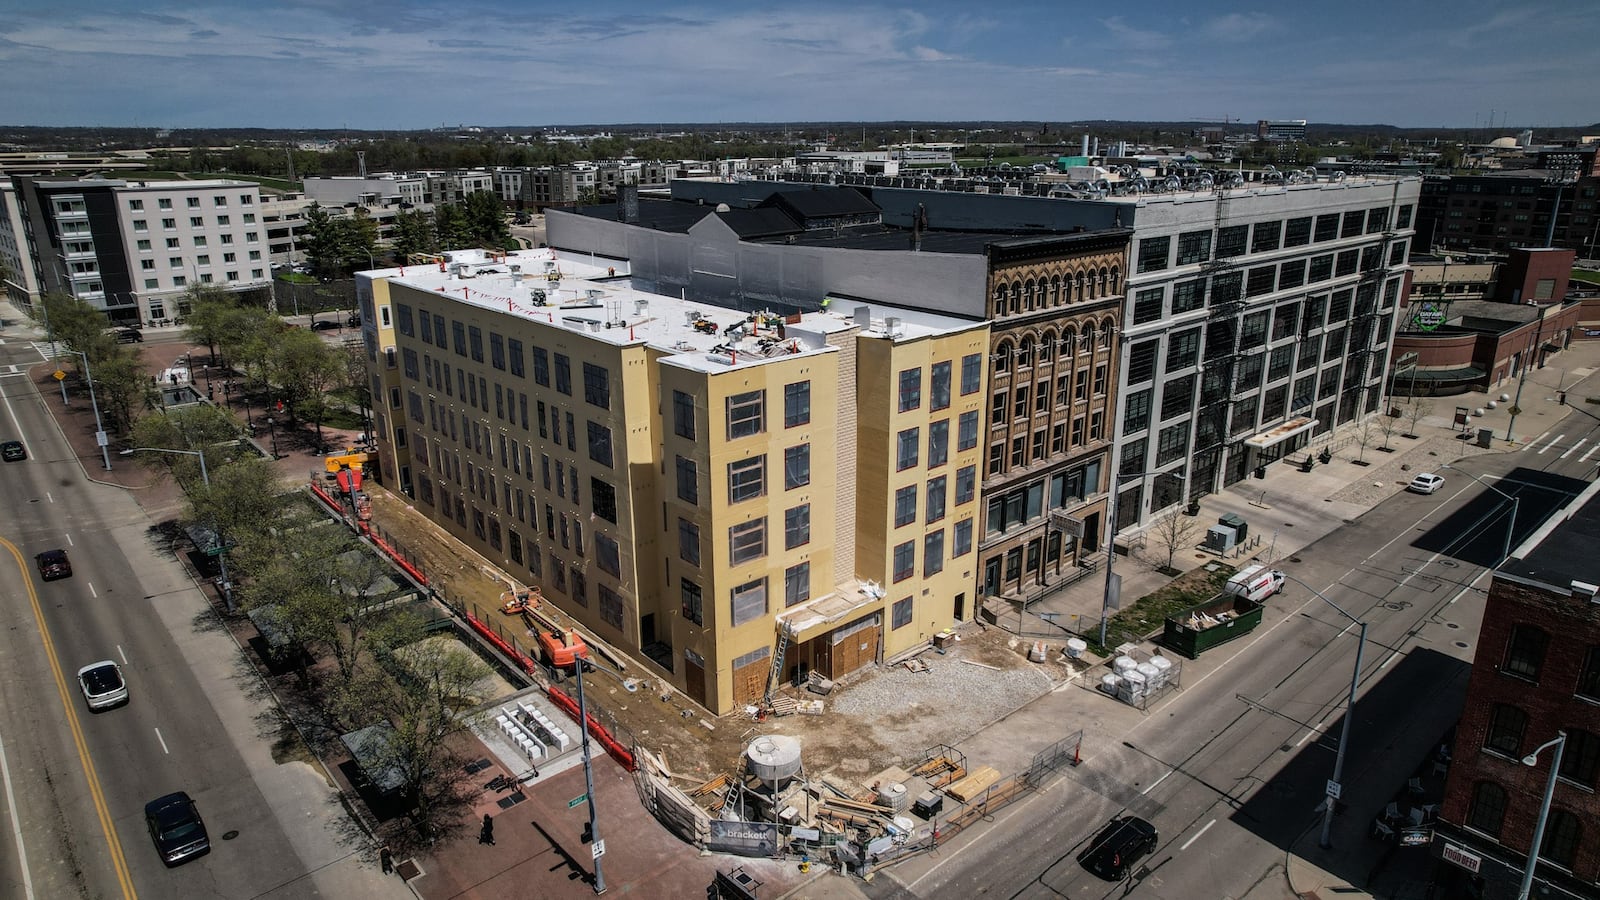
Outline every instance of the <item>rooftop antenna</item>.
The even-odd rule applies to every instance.
[[[367,169],[365,163],[366,150],[357,150],[356,154],[358,162],[358,168],[359,176],[364,180],[367,176]]]

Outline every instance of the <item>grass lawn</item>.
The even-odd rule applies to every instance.
[[[318,280],[312,276],[290,271],[283,271],[277,276],[279,280],[296,284],[317,284]]]
[[[287,179],[267,176],[249,175],[234,173],[219,172],[213,173],[193,174],[193,178],[227,179],[252,182],[281,191],[296,191],[300,190],[296,183]]]
[[[1138,599],[1135,603],[1114,614],[1108,623],[1107,640],[1113,647],[1125,640],[1139,640],[1163,628],[1166,618],[1181,610],[1201,603],[1218,595],[1228,580],[1236,571],[1235,567],[1219,560],[1188,572],[1163,587]],[[1109,648],[1095,648],[1091,640],[1091,651],[1101,655],[1109,654]],[[1214,571],[1207,571],[1214,565]]]
[[[1600,284],[1600,271],[1577,269],[1571,270],[1571,279],[1588,283],[1593,283]]]

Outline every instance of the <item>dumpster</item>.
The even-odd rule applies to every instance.
[[[1191,659],[1197,658],[1199,654],[1218,645],[1247,634],[1261,623],[1264,605],[1258,601],[1231,594],[1224,594],[1207,602],[1185,609],[1166,619],[1161,644]]]
[[[1246,541],[1248,534],[1248,528],[1246,520],[1237,514],[1229,512],[1220,516],[1217,524],[1233,528],[1235,532],[1235,542],[1241,544]]]

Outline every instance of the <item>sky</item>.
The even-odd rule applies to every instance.
[[[1592,89],[1600,54],[1594,0],[1453,0],[1330,0],[1245,6],[1213,0],[916,2],[688,2],[655,0],[409,2],[405,0],[222,0],[207,3],[75,0],[71,3],[0,0],[0,123],[12,125],[410,129],[445,126],[921,120],[1121,121],[1307,119],[1313,122],[1514,130],[1600,123],[1600,95]]]

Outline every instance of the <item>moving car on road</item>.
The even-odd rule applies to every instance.
[[[104,660],[82,667],[77,673],[78,682],[90,710],[101,710],[125,703],[129,700],[127,685],[117,664],[111,660]]]
[[[141,330],[133,328],[124,328],[117,331],[115,336],[118,343],[136,343],[143,342],[143,335]]]
[[[1442,476],[1432,473],[1420,473],[1407,485],[1407,490],[1422,494],[1432,494],[1442,487],[1445,480]]]
[[[1141,858],[1153,852],[1158,841],[1157,830],[1148,822],[1138,817],[1129,816],[1114,819],[1093,838],[1086,849],[1077,858],[1086,870],[1107,881],[1121,881]]]
[[[27,456],[26,447],[19,441],[12,440],[0,443],[0,458],[7,462],[26,460]]]
[[[42,580],[48,581],[72,576],[72,567],[65,551],[60,549],[53,549],[36,554],[36,561]]]
[[[148,802],[145,807],[145,820],[153,842],[164,863],[170,867],[194,857],[208,853],[210,848],[207,830],[195,804],[186,792],[179,791]]]

